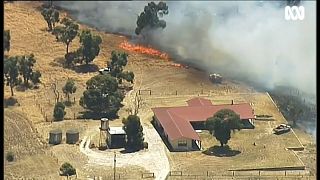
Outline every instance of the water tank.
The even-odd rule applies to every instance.
[[[49,133],[49,144],[53,144],[56,145],[61,143],[62,139],[62,131],[59,129],[55,129],[57,130],[51,130]]]
[[[72,129],[68,130],[66,132],[66,143],[70,144],[74,144],[78,142],[79,140],[79,131]]]
[[[108,118],[101,118],[101,125],[100,129],[103,130],[107,131],[109,128],[109,122]]]

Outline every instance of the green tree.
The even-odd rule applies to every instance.
[[[116,51],[112,51],[111,54],[111,63],[109,64],[110,70],[110,74],[118,79],[119,83],[122,83],[122,79],[123,79],[129,82],[133,83],[134,76],[133,72],[128,71],[124,72],[123,71],[124,67],[127,65],[128,59],[128,54],[124,53],[117,53]]]
[[[21,79],[19,77],[19,72],[17,64],[18,64],[18,56],[14,56],[14,57],[5,58],[4,61],[4,75],[5,81],[7,86],[10,86],[11,94],[11,96],[14,96],[13,89],[13,88],[21,83]]]
[[[44,8],[41,12],[41,14],[44,18],[47,23],[49,30],[50,32],[55,27],[55,23],[59,22],[59,13],[55,8],[54,10],[51,6],[50,8]]]
[[[4,50],[5,51],[9,52],[10,50],[10,38],[11,40],[10,34],[10,30],[5,30],[4,33],[4,40],[3,44]]]
[[[15,159],[14,154],[14,153],[10,151],[6,154],[6,159],[9,163],[10,162],[14,161],[14,157]]]
[[[148,5],[144,7],[144,11],[138,16],[136,24],[137,24],[137,26],[135,30],[135,32],[138,36],[142,31],[142,30],[147,28],[148,29],[162,28],[162,29],[166,27],[166,22],[163,20],[159,20],[159,16],[162,17],[168,14],[168,7],[166,3],[161,1],[157,4],[153,2],[148,3]]]
[[[143,128],[140,122],[140,118],[136,115],[129,115],[128,117],[123,119],[122,121],[123,125],[123,128],[126,133],[127,137],[127,148],[129,148],[135,150],[139,150],[143,148],[144,146]]]
[[[66,112],[64,111],[65,109],[65,105],[63,103],[59,102],[57,103],[56,104],[54,108],[54,113],[53,115],[55,120],[58,121],[63,120],[65,115],[66,115]]]
[[[66,65],[69,67],[74,61],[78,59],[78,55],[77,52],[72,52],[65,54]]]
[[[30,80],[31,80],[34,85],[36,85],[41,82],[40,79],[41,75],[40,71],[34,71],[36,72],[32,72],[32,75]]]
[[[134,73],[130,71],[125,71],[127,72],[122,72],[120,78],[126,80],[128,82],[133,83],[134,77]]]
[[[62,43],[66,44],[66,54],[68,54],[69,46],[70,44],[74,39],[77,36],[79,28],[79,25],[77,24],[72,20],[67,18],[63,18],[61,21],[61,24],[65,26],[58,26],[54,28],[53,33],[56,37],[59,42],[64,42]]]
[[[63,91],[67,97],[68,98],[68,102],[70,102],[70,94],[71,94],[75,93],[77,88],[76,89],[75,83],[72,79],[68,79],[65,85],[62,89]]]
[[[87,88],[88,89],[84,91],[83,95],[80,99],[80,105],[94,112],[100,116],[102,115],[111,116],[115,116],[119,109],[120,109],[121,103],[124,97],[124,94],[118,89],[118,85],[117,80],[113,77],[111,75],[107,74],[108,75],[98,75],[93,77],[89,80],[86,82]]]
[[[100,36],[98,35],[92,35],[91,31],[89,30],[84,30],[80,33],[79,38],[80,36],[80,42],[81,46],[78,51],[78,52],[82,58],[80,62],[81,64],[83,60],[84,60],[86,64],[94,60],[95,57],[99,55],[100,49],[99,45],[102,43],[102,40]]]
[[[33,54],[28,55],[30,56],[19,56],[18,61],[19,72],[23,77],[25,87],[26,86],[28,86],[28,81],[32,78],[33,72],[33,67],[36,62],[36,61]]]
[[[222,148],[224,144],[227,144],[231,137],[231,130],[235,130],[236,129],[240,130],[242,126],[240,118],[240,116],[233,111],[229,109],[222,109],[214,114],[213,117],[208,118],[205,123],[206,127],[215,137],[220,143]]]
[[[65,176],[69,176],[77,174],[76,173],[76,169],[69,163],[65,162],[60,168],[61,175]]]

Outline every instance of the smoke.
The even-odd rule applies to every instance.
[[[171,54],[176,60],[195,65],[209,72],[219,72],[224,76],[251,82],[267,89],[272,89],[278,85],[295,87],[301,91],[315,96],[316,91],[316,2],[309,1],[299,4],[305,7],[305,19],[301,21],[285,21],[284,16],[284,2],[254,2],[250,1],[242,2],[223,2],[219,1],[213,2],[208,1],[196,2],[190,1],[186,2],[168,1],[169,14],[163,18],[167,21],[167,28],[153,31],[148,43]],[[82,22],[106,31],[134,35],[137,17],[143,10],[147,2],[140,1],[136,2],[66,2],[57,2],[60,6],[73,11],[76,19]]]

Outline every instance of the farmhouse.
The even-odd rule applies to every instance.
[[[195,129],[204,129],[204,123],[207,118],[211,117],[218,111],[222,109],[230,109],[239,114],[245,128],[254,128],[254,118],[255,120],[254,112],[252,108],[249,103],[234,104],[232,100],[232,104],[214,105],[210,102],[212,101],[206,99],[197,97],[187,101],[188,106],[172,107],[160,107],[152,108],[154,115],[154,121],[155,125],[163,137],[167,139],[171,146],[174,151],[178,151],[197,150],[201,149],[201,140]]]

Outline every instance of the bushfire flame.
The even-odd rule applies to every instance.
[[[125,41],[120,44],[120,47],[126,50],[133,52],[135,52],[143,54],[147,54],[153,56],[159,57],[166,60],[169,60],[169,55],[166,53],[161,52],[158,50],[148,47],[143,47],[145,46],[131,44],[127,41]]]
[[[131,52],[133,52],[150,55],[153,56],[160,57],[160,58],[165,60],[169,60],[169,55],[158,50],[154,49],[150,47],[145,47],[141,45],[137,45],[129,43],[128,41],[124,41],[119,45],[120,47],[121,48]],[[171,66],[182,68],[188,68],[187,66],[177,63],[170,63]]]

